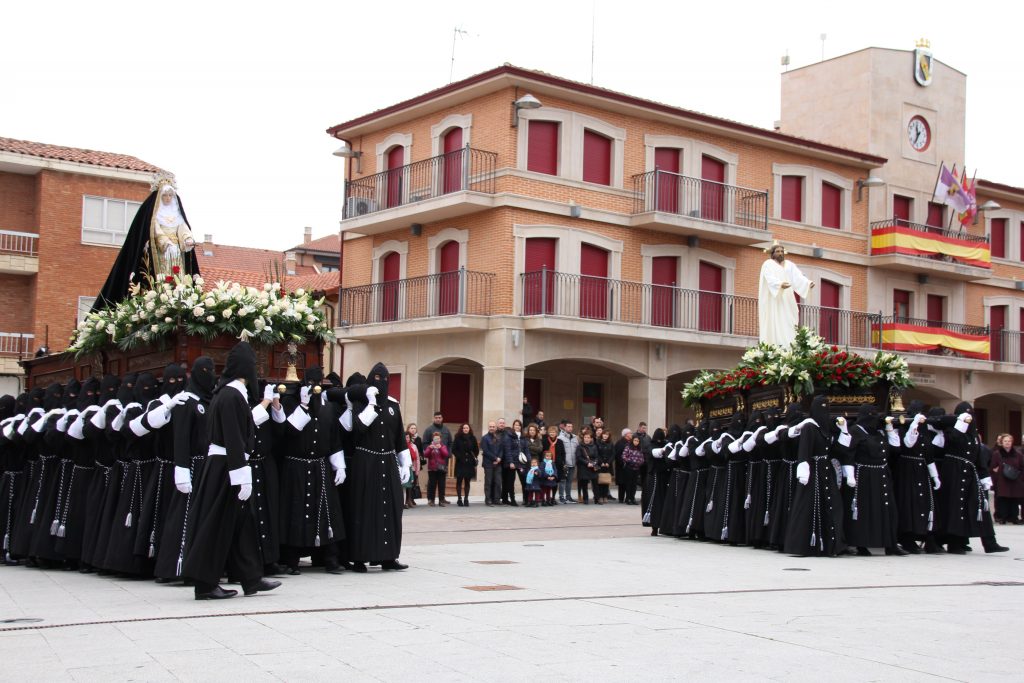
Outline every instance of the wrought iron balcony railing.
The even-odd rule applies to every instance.
[[[348,182],[345,187],[344,218],[348,219],[465,190],[489,194],[495,193],[497,154],[472,148],[467,147]]]
[[[389,322],[395,322],[441,316],[468,315],[486,316],[491,314],[492,296],[495,274],[471,271],[463,268],[457,271],[340,289],[340,318],[342,326]]]
[[[14,254],[24,256],[29,256],[34,257],[38,255],[38,234],[15,231],[4,230],[0,230],[0,253]]]
[[[682,175],[659,170],[655,170],[633,176],[634,204],[633,214],[660,212],[685,216],[712,222],[730,224],[754,229],[767,230],[768,196],[767,192]]]
[[[1024,335],[1021,331],[1000,329],[990,332],[990,343],[991,347],[990,354],[991,360],[998,362],[1018,364],[1024,363]]]
[[[878,314],[835,308],[799,304],[799,324],[813,330],[829,344],[862,348],[876,348],[877,344],[872,337],[873,326],[877,326],[882,316]]]
[[[520,274],[520,311],[523,316],[546,315],[643,325],[757,337],[758,317],[756,298],[686,289],[543,270]]]

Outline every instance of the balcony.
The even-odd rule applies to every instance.
[[[448,219],[476,212],[494,206],[497,154],[468,147],[402,166],[346,183],[342,230],[370,235],[408,226],[412,223],[425,223]]]
[[[38,273],[38,234],[14,231],[0,230],[0,274],[31,275]]]
[[[992,277],[989,241],[986,236],[973,235],[963,231],[943,229],[893,218],[871,223],[871,266],[924,274],[933,273],[947,279],[974,281]]]
[[[633,176],[634,201],[632,226],[683,235],[704,236],[719,241],[749,245],[763,242],[770,237],[767,233],[768,199],[767,192],[656,170]]]
[[[454,326],[453,318],[461,318],[459,325],[466,327],[474,326],[466,317],[490,317],[495,274],[470,271],[463,268],[457,271],[341,289],[340,304],[341,336],[348,337],[402,332],[394,324],[420,320],[424,323],[404,330],[411,333],[420,333],[431,329],[450,330]],[[352,327],[380,325],[381,329],[374,331],[361,330],[353,334]]]
[[[0,332],[0,375],[23,375],[23,370],[19,363],[22,359],[31,357],[33,352],[32,348],[34,344],[34,335],[29,333],[18,333]]]
[[[991,349],[989,328],[939,321],[889,316],[881,317],[872,327],[872,342],[883,349],[901,352],[909,352],[985,360],[989,360]]]

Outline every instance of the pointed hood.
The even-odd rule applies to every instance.
[[[115,375],[105,375],[101,380],[100,385],[98,402],[101,406],[113,399],[117,398],[118,393],[121,382],[120,378]]]
[[[143,372],[137,376],[133,392],[135,401],[145,407],[147,406],[149,402],[157,398],[160,394],[160,392],[156,379],[152,373],[148,372]]]
[[[82,389],[81,383],[76,379],[71,379],[64,386],[62,398],[64,408],[69,410],[76,409],[78,398]]]
[[[226,364],[219,383],[217,390],[236,379],[246,379],[250,405],[258,402],[257,392],[258,388],[257,365],[257,357],[254,350],[248,342],[239,342],[231,350],[228,355]]]
[[[16,398],[10,395],[0,396],[0,420],[6,419],[14,416],[16,408]]]
[[[214,370],[214,362],[212,358],[208,356],[200,356],[195,361],[192,367],[191,374],[188,380],[187,390],[199,397],[201,401],[208,402],[212,399],[213,392],[216,385],[216,376]]]
[[[135,401],[135,396],[134,387],[138,378],[138,373],[127,373],[121,379],[117,394],[117,398],[123,407],[124,407]]]
[[[827,399],[824,395],[817,395],[812,398],[809,415],[818,425],[823,430],[828,430],[830,418]]]
[[[166,366],[163,372],[160,389],[160,395],[164,395],[172,397],[181,392],[184,388],[186,376],[184,368],[178,363],[171,363]]]
[[[45,387],[42,405],[43,409],[47,411],[54,410],[62,407],[63,398],[63,387],[55,383]]]
[[[379,395],[383,398],[388,396],[389,373],[384,363],[378,362],[371,369],[367,377],[367,383],[371,386],[376,387],[379,391]]]
[[[97,404],[100,397],[100,380],[94,377],[88,377],[82,384],[76,407],[80,412],[89,407]]]

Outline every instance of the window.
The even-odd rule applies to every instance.
[[[530,121],[528,125],[528,137],[527,170],[552,175],[558,175],[560,123],[551,121]]]
[[[838,187],[827,182],[823,182],[821,190],[822,194],[821,201],[822,210],[821,219],[821,227],[839,229],[841,226],[841,216],[842,190]]]
[[[1006,232],[1007,218],[992,218],[990,226],[990,234],[991,256],[995,258],[1006,258]]]
[[[989,310],[990,346],[990,359],[997,361],[1007,360],[1003,356],[1003,343],[1002,345],[1003,332],[1006,327],[1008,308],[1007,304],[999,306],[991,306]]]
[[[78,303],[76,325],[80,325],[85,320],[96,300],[96,297],[86,296],[78,296]]]
[[[584,144],[583,151],[583,166],[582,179],[587,182],[605,185],[611,185],[612,140],[593,131],[585,128],[583,139]]]
[[[1024,263],[1024,221],[1021,221],[1019,225],[1019,238],[1020,260]]]
[[[118,246],[122,244],[129,228],[141,204],[140,202],[88,196],[83,197],[82,242],[86,243]]]
[[[782,190],[781,207],[781,219],[798,222],[802,222],[803,218],[803,176],[790,176],[782,177],[781,192]]]
[[[910,312],[911,292],[907,290],[893,289],[893,315],[896,322],[905,322],[910,316]]]
[[[945,206],[934,202],[929,202],[926,223],[932,229],[931,232],[941,232],[945,223]]]
[[[893,195],[893,216],[897,225],[906,226],[912,221],[912,198],[899,195]]]

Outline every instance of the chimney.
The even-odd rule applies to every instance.
[[[287,251],[285,254],[285,258],[286,274],[289,276],[294,276],[296,273],[296,255],[294,251]]]
[[[310,243],[312,240],[312,227],[307,225],[304,229],[304,239],[303,243],[306,244]]]
[[[205,234],[204,235],[204,243],[211,244],[213,243],[213,234],[211,233],[207,233]]]

